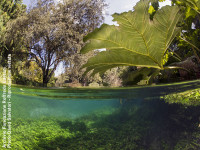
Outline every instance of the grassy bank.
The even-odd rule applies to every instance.
[[[171,104],[173,103],[177,103],[182,104],[186,106],[199,106],[200,104],[200,88],[197,89],[189,90],[188,90],[184,92],[177,93],[173,93],[162,97],[162,99],[164,99],[167,103]]]

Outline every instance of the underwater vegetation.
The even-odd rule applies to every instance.
[[[169,94],[162,97],[165,101],[171,104],[172,103],[178,103],[182,104],[186,106],[196,106],[200,105],[200,89],[194,89],[192,90],[188,90],[184,92],[176,93]]]
[[[172,104],[167,104],[161,100],[152,100],[148,101],[143,101],[136,105],[136,102],[130,101],[123,103],[121,108],[117,108],[113,113],[99,111],[79,117],[75,119],[69,119],[65,117],[44,117],[27,119],[29,118],[13,118],[12,123],[12,149],[15,150],[87,150],[161,150],[196,150],[200,149],[200,130],[199,126],[200,122],[200,106],[187,106],[187,109],[184,105]],[[2,134],[0,134],[0,138],[2,138]]]

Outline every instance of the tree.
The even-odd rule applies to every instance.
[[[22,4],[22,0],[1,0],[0,3],[0,57],[1,55],[0,61],[1,65],[5,66],[7,61],[7,55],[12,53],[14,48],[16,45],[12,42],[11,41],[8,43],[5,42],[6,38],[5,36],[6,32],[6,26],[8,22],[8,21],[13,20],[20,16],[24,13],[26,9],[26,5],[24,5]],[[17,44],[19,44],[18,42]]]
[[[74,0],[70,1],[66,0],[56,5],[53,0],[39,0],[36,6],[31,9],[27,14],[10,23],[10,33],[15,32],[20,29],[22,29],[18,36],[23,36],[23,44],[26,48],[29,55],[30,56],[29,61],[35,61],[42,70],[43,74],[43,86],[46,86],[60,62],[64,61],[69,65],[69,61],[65,58],[68,58],[79,51],[84,44],[82,40],[83,36],[90,32],[97,26],[101,23],[103,19],[102,15],[102,11],[104,7],[103,1],[93,0]]]
[[[94,77],[90,77],[89,75],[84,75],[85,70],[80,68],[82,67],[81,66],[86,63],[88,59],[92,57],[98,53],[98,51],[92,51],[94,52],[90,52],[85,55],[83,55],[79,53],[77,53],[68,58],[69,63],[68,64],[65,69],[65,73],[67,77],[68,75],[68,80],[74,84],[80,83],[85,86],[86,85],[87,85],[95,80],[96,82],[98,77],[99,78],[101,78],[97,75],[94,79]]]
[[[117,68],[113,68],[109,70],[108,70],[102,75],[103,85],[105,86],[118,87],[122,85],[122,83],[121,74],[122,74],[124,69],[126,68],[124,67],[115,67]]]
[[[39,68],[37,64],[35,63],[37,62],[31,62],[27,64],[25,61],[17,61],[15,65],[15,70],[12,75],[13,79],[13,83],[16,84],[26,85],[33,86],[41,86],[42,80],[42,72],[41,68]]]
[[[103,14],[103,9],[107,6],[104,2],[104,0],[98,1],[100,0],[91,0],[89,1],[79,1],[79,5],[76,6],[79,8],[75,8],[76,16],[76,20],[77,18],[79,23],[78,25],[78,29],[81,31],[82,37],[93,31],[93,30],[101,25],[104,19]],[[76,83],[80,83],[84,85],[87,85],[88,83],[94,81],[88,76],[83,76],[84,72],[85,71],[81,70],[81,66],[91,57],[95,55],[96,55],[97,52],[91,52],[86,55],[80,54],[80,48],[78,51],[69,57],[66,58],[65,63],[66,68],[65,69],[65,73],[71,81],[71,82]],[[81,48],[83,45],[82,43]],[[71,12],[71,7],[70,10]]]

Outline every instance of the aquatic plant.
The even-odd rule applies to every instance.
[[[184,92],[170,94],[160,97],[163,99],[168,103],[172,104],[173,103],[177,103],[182,104],[186,106],[199,106],[200,104],[200,89],[195,89],[193,90],[188,90]]]
[[[25,119],[15,118],[12,121],[12,148],[22,150],[36,149],[39,150],[73,150],[82,149],[101,150],[112,149],[116,150],[129,149],[144,150],[148,149],[165,150],[175,150],[191,148],[196,149],[200,148],[198,141],[200,140],[200,130],[198,127],[200,112],[200,108],[191,106],[185,107],[175,104],[168,105],[162,101],[156,100],[151,101],[144,101],[139,104],[141,105],[136,107],[131,101],[124,104],[123,107],[110,114],[106,112],[105,114],[99,112],[80,117],[74,120],[67,118],[59,118],[49,117]],[[0,134],[0,138],[2,138],[2,134]],[[2,133],[1,128],[0,133]]]

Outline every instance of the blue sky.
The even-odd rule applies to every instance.
[[[106,14],[109,14],[105,16],[105,23],[110,24],[115,24],[112,22],[112,18],[113,19],[111,15],[115,13],[119,13],[127,11],[132,10],[134,5],[140,0],[105,0],[108,5],[109,5],[107,9],[106,11],[105,9]],[[55,72],[56,77],[57,76],[63,72],[64,70],[63,66],[61,65],[60,65]],[[23,0],[23,3],[27,5],[28,6],[34,2],[34,0]],[[170,0],[166,0],[166,2],[160,4],[160,6],[169,5],[171,4],[171,1]],[[55,0],[57,1],[59,0]]]
[[[108,8],[104,11],[109,15],[105,16],[105,23],[110,24],[112,24],[112,16],[110,16],[116,12],[118,13],[130,10],[134,7],[133,6],[140,0],[105,0],[107,4],[109,4]],[[34,3],[35,0],[23,0],[23,3],[27,5],[28,6],[33,3]],[[56,0],[54,1],[58,1],[60,0]]]
[[[127,11],[132,10],[133,6],[135,6],[135,4],[140,0],[105,0],[108,5],[109,3],[108,9],[107,7],[106,13],[108,13],[107,17],[106,15],[105,18],[105,23],[109,24],[113,24],[112,20],[112,16],[111,15],[117,12],[118,13],[124,12]],[[33,0],[23,0],[23,3],[27,5],[28,6],[35,1]],[[167,4],[170,5],[171,2],[168,0],[165,1],[167,2],[161,3],[161,7],[162,6]],[[58,1],[60,0],[55,0]]]

